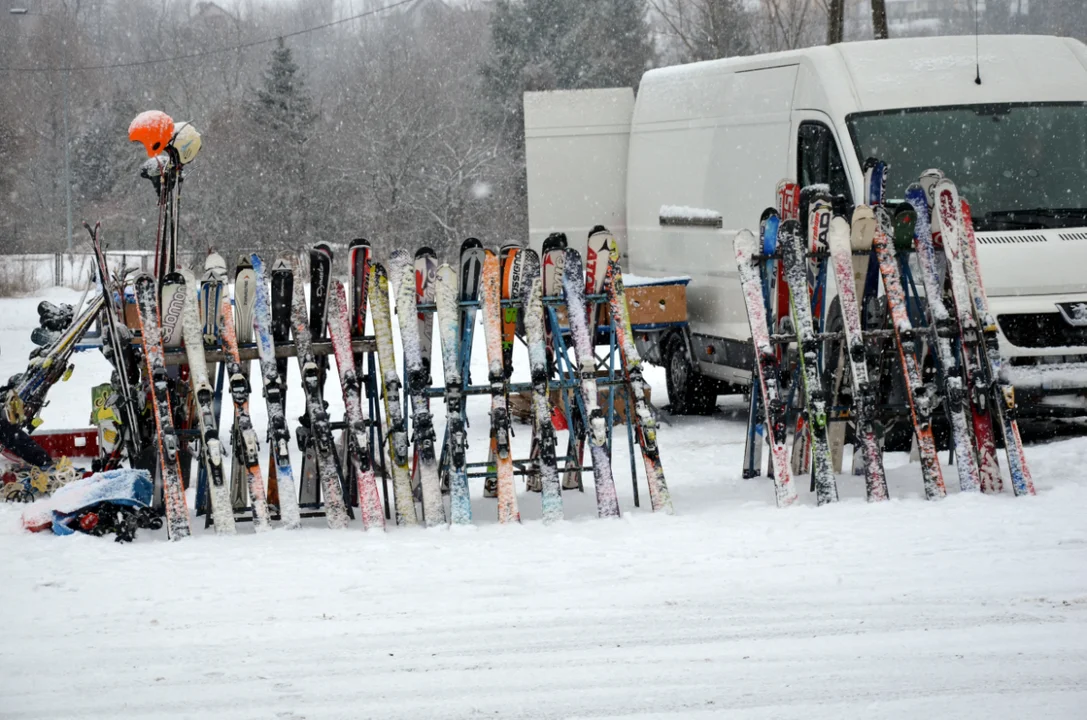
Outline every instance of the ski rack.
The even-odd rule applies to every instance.
[[[619,348],[610,313],[606,313],[609,322],[596,325],[593,338],[598,392],[607,391],[605,414],[609,452],[611,451],[617,414],[615,408],[616,392],[625,392],[626,408],[625,421],[635,508],[640,506],[640,494],[638,486],[637,460],[641,455],[636,443],[632,419],[634,404],[632,389],[624,376],[620,360]],[[566,309],[565,297],[557,295],[542,298],[546,321],[552,329],[551,336],[554,364],[548,385],[549,391],[558,390],[561,408],[573,433],[575,417],[588,418],[581,393],[577,362],[571,357],[572,345],[566,341],[571,330],[560,321],[560,309]],[[592,466],[583,464],[576,458],[569,445],[565,453],[556,448],[557,470],[560,478],[570,471],[578,474],[578,492],[585,492],[581,474],[592,470]],[[462,365],[462,396],[490,396],[491,384],[472,385],[470,381],[471,348],[462,347],[460,357]],[[497,472],[485,461],[466,462],[468,478],[497,478]],[[585,295],[585,306],[590,313],[600,313],[602,306],[607,312],[609,300],[605,293]],[[514,474],[524,477],[535,473],[536,458],[513,458]],[[531,382],[512,382],[508,384],[509,394],[531,392]],[[444,398],[445,386],[431,386],[425,391],[428,398]],[[459,310],[481,310],[481,301],[458,301]],[[418,303],[417,313],[435,313],[436,303]],[[502,299],[501,308],[522,308],[522,302],[518,299]],[[405,422],[410,437],[411,412],[404,412]],[[597,354],[595,349],[599,345],[607,346],[607,355]],[[461,336],[471,342],[474,328]],[[601,335],[606,335],[608,341],[599,344]],[[407,405],[408,399],[406,392],[402,401]],[[444,442],[441,457],[446,458]],[[524,338],[517,336],[523,344]]]
[[[859,298],[862,323],[862,336],[866,349],[878,345],[879,362],[877,378],[879,397],[885,398],[891,390],[883,381],[883,377],[898,377],[897,373],[882,372],[884,361],[898,363],[894,331],[886,326],[890,318],[884,318],[884,327],[867,327],[870,315],[867,311],[869,303],[876,300],[882,285],[874,250],[852,252],[855,257],[870,257],[864,295]],[[935,350],[930,340],[933,334],[952,339],[958,354],[962,350],[958,347],[959,333],[953,328],[941,329],[931,326],[929,318],[922,308],[922,295],[913,279],[910,263],[916,251],[912,246],[909,250],[897,249],[896,253],[907,305],[913,327],[907,336],[919,341],[918,359],[932,360],[939,373],[943,371],[933,354]],[[825,341],[844,341],[844,331],[825,331],[826,314],[820,304],[825,304],[828,286],[828,251],[805,252],[806,257],[819,263],[820,270],[816,275],[816,283],[810,292],[813,316],[818,322],[816,340],[819,344],[817,365],[820,376],[826,377]],[[791,369],[780,370],[780,375],[790,379],[786,396],[786,428],[797,429],[799,420],[806,413],[802,398],[798,397],[799,364]],[[764,435],[765,412],[757,386],[757,380],[753,380],[751,406],[745,435],[749,440]],[[754,445],[754,452],[745,454],[741,476],[746,479],[772,475],[772,467],[763,472],[764,460],[761,443]],[[880,421],[911,417],[908,403],[881,402],[875,407]],[[828,397],[827,418],[828,423],[848,422],[854,418],[850,405],[837,404],[841,397]],[[937,405],[948,415],[948,408],[942,383],[925,380]],[[797,341],[795,333],[770,333],[770,342],[776,347],[787,347]],[[780,251],[771,256],[756,254],[764,287],[767,288],[768,260],[781,260]],[[953,457],[954,446],[947,449]]]
[[[388,520],[391,516],[388,494],[388,469],[383,460],[383,454],[372,450],[383,446],[384,434],[380,412],[380,394],[376,356],[376,342],[373,335],[352,339],[352,348],[357,357],[365,358],[367,372],[361,376],[363,395],[367,399],[369,412],[366,421],[374,470],[381,473],[385,502],[385,515]],[[207,503],[208,491],[206,473],[198,471],[195,516],[205,516],[205,528],[214,523]],[[205,347],[205,357],[208,362],[219,363],[216,394],[221,400],[222,382],[227,355],[221,345]],[[350,492],[357,489],[348,479],[352,461],[344,447],[339,452],[344,475],[343,490],[350,514],[353,499],[357,505],[357,496]],[[321,517],[325,515],[319,489],[317,502],[300,503],[302,518]],[[165,351],[166,365],[171,366],[187,364],[187,354],[184,349],[172,348]],[[239,355],[242,362],[258,359],[257,343],[239,344]],[[275,344],[276,358],[296,357],[297,353],[294,342]],[[331,340],[313,342],[312,349],[316,356],[327,356],[333,353]],[[235,522],[252,522],[252,506],[235,510]],[[199,432],[194,428],[177,432],[182,438],[199,438]],[[335,431],[347,428],[346,420],[331,422],[331,428]],[[194,460],[200,456],[198,451],[193,454]],[[272,519],[279,520],[279,515],[273,515]],[[140,342],[137,334],[133,342]],[[231,452],[231,463],[236,460]],[[219,425],[220,433],[225,429]]]

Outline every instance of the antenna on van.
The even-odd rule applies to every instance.
[[[982,81],[980,75],[980,63],[979,40],[979,21],[978,0],[974,0],[975,22],[975,48],[976,70],[975,84],[981,85]]]

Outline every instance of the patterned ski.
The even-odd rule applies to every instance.
[[[966,418],[967,399],[963,378],[963,369],[957,361],[949,337],[954,331],[954,321],[943,302],[943,285],[940,280],[935,247],[932,240],[928,205],[921,185],[913,184],[907,189],[906,198],[914,209],[916,249],[933,329],[934,343],[943,374],[944,392],[951,423],[952,441],[955,447],[956,466],[962,491],[976,491],[983,485],[983,478],[990,478],[985,484],[991,483],[992,471],[999,482],[999,468],[995,466],[995,455],[981,454],[984,464],[989,457],[993,464],[981,473],[974,451],[974,439],[971,435]],[[983,435],[977,435],[979,443]],[[975,422],[975,431],[979,428]],[[989,435],[991,441],[991,425]]]
[[[270,273],[271,294],[270,299],[270,319],[271,337],[276,346],[290,342],[291,315],[291,306],[293,299],[294,274],[288,253],[276,258],[272,263]],[[270,470],[268,476],[268,503],[279,506],[277,479],[276,473],[275,448],[270,447]],[[288,357],[276,358],[275,364],[278,370],[282,404],[286,408]],[[315,489],[317,484],[313,473],[311,473],[310,487]],[[297,503],[298,494],[294,494]],[[292,474],[292,488],[294,483]]]
[[[598,404],[598,393],[595,378],[595,356],[588,328],[581,258],[574,249],[567,248],[563,274],[563,287],[567,303],[569,324],[576,357],[579,367],[579,374],[582,396],[588,416],[588,437],[592,456],[598,513],[599,517],[618,517],[620,513],[607,446],[607,432],[605,418]]]
[[[198,309],[200,301],[197,290],[197,280],[191,272],[183,270],[187,292],[187,300],[182,316],[183,340],[189,367],[189,376],[196,407],[196,415],[200,436],[200,454],[210,487],[210,493],[215,530],[217,534],[234,534],[236,530],[233,510],[226,478],[225,459],[214,410],[214,389],[210,382],[205,355],[204,335]]]
[[[951,181],[944,178],[936,182],[933,189],[935,201],[933,208],[935,226],[939,228],[946,260],[952,296],[961,342],[960,350],[963,362],[963,369],[973,420],[973,424],[981,474],[981,485],[988,492],[997,492],[1003,486],[996,457],[996,442],[989,402],[986,395],[980,333],[973,311],[973,305],[965,274],[964,257],[965,240],[960,201],[957,190]]]
[[[437,268],[436,254],[430,247],[421,247],[414,255],[414,284],[416,295],[416,304],[433,304],[435,300],[435,289],[434,284]],[[425,386],[429,387],[431,383],[434,313],[417,312],[417,332],[421,363],[425,373]],[[421,481],[421,470],[419,454],[420,446],[416,443],[413,447],[413,484],[418,485]],[[430,403],[429,396],[424,395],[422,400],[426,411],[430,412]],[[395,285],[397,277],[394,272],[393,279]],[[411,380],[409,376],[408,383],[410,390]]]
[[[524,260],[522,294],[522,308],[532,385],[533,439],[533,459],[541,487],[543,521],[548,524],[563,519],[563,509],[560,482],[556,465],[556,439],[551,417],[551,408],[548,384],[549,376],[545,332],[545,319],[542,301],[542,279],[539,255],[533,250],[525,248],[522,252]]]
[[[144,273],[135,278],[135,289],[140,321],[143,350],[147,376],[150,386],[158,445],[158,451],[166,514],[166,522],[169,539],[176,540],[190,535],[190,522],[178,457],[180,443],[173,424],[173,411],[170,403],[168,381],[161,339],[163,334],[159,324],[157,298],[157,285],[154,276]]]
[[[293,292],[292,315],[292,328],[308,416],[310,423],[311,440],[316,454],[316,469],[323,489],[326,519],[330,528],[339,529],[348,527],[349,519],[342,489],[343,482],[336,456],[336,450],[328,414],[323,401],[318,362],[312,351],[311,318],[307,316],[307,308],[304,290],[300,283],[295,283]]]
[[[407,388],[411,399],[413,436],[412,440],[418,454],[418,467],[423,505],[424,521],[427,528],[446,523],[435,449],[435,433],[426,393],[430,380],[429,370],[423,364],[420,342],[417,306],[417,275],[410,256],[405,250],[399,248],[389,257],[398,318],[407,370]]]
[[[488,375],[491,391],[491,425],[492,439],[496,452],[498,522],[506,523],[520,520],[514,483],[512,455],[510,441],[510,420],[507,401],[507,381],[502,364],[502,312],[500,300],[500,270],[498,257],[492,250],[486,250],[481,281],[481,303],[488,362]]]
[[[361,385],[357,374],[351,340],[351,320],[346,291],[340,280],[332,280],[329,296],[328,325],[344,399],[348,427],[345,431],[345,441],[357,483],[359,503],[364,529],[384,528],[385,517],[372,466],[366,430],[366,423],[361,398]]]
[[[826,396],[817,367],[817,342],[812,318],[807,277],[807,262],[804,239],[800,232],[799,222],[790,220],[782,223],[779,233],[786,279],[789,286],[791,311],[797,338],[801,380],[812,447],[813,463],[812,474],[818,505],[838,500],[838,493],[832,468],[827,433]],[[803,437],[798,435],[793,442],[803,442]]]
[[[233,438],[234,464],[244,466],[253,512],[254,530],[261,532],[270,528],[270,517],[260,465],[259,441],[249,411],[249,400],[251,389],[248,376],[242,369],[231,302],[229,297],[224,293],[220,309],[220,335],[227,358],[226,366],[228,387],[234,404],[237,419],[236,426],[238,431]]]
[[[369,301],[378,353],[388,430],[389,458],[392,469],[397,525],[418,525],[418,520],[411,485],[408,440],[401,402],[401,387],[394,350],[389,294],[389,282],[385,267],[375,261],[371,266],[371,274],[369,284]]]
[[[905,381],[905,390],[918,443],[925,494],[928,499],[942,498],[947,495],[931,425],[933,402],[931,389],[923,383],[917,356],[913,327],[908,316],[904,291],[902,287],[892,241],[883,230],[881,221],[877,223],[873,239],[873,247],[879,270],[883,280],[891,323],[899,353]]]
[[[759,386],[766,411],[766,440],[769,446],[775,487],[775,495],[778,508],[790,505],[798,498],[791,476],[791,465],[786,444],[787,437],[786,406],[780,383],[778,361],[770,339],[767,317],[766,300],[758,268],[758,241],[749,231],[741,230],[733,241],[740,280],[752,334]]]
[[[662,511],[670,515],[674,512],[669,490],[664,475],[657,439],[657,422],[650,409],[646,396],[648,387],[642,373],[642,362],[636,346],[634,334],[631,324],[619,260],[618,246],[613,243],[611,256],[608,263],[606,284],[612,323],[620,350],[627,384],[634,401],[634,411],[630,416],[634,423],[645,466],[648,487],[653,511]]]
[[[437,270],[435,281],[436,314],[440,340],[444,374],[447,424],[447,440],[451,522],[455,525],[467,525],[472,523],[471,503],[466,466],[466,439],[460,349],[460,311],[457,298],[459,289],[457,273],[449,264],[443,264]]]
[[[236,339],[239,344],[253,343],[254,313],[257,278],[250,258],[243,255],[238,259],[234,292],[235,303],[234,308]],[[231,477],[231,499],[235,511],[243,510],[249,502],[246,489],[249,484],[247,472],[241,463],[233,463]],[[250,362],[241,362],[240,369],[248,383],[250,375]],[[240,431],[236,414],[232,432],[233,438]]]
[[[290,457],[290,435],[285,412],[284,381],[280,374],[276,360],[275,347],[272,332],[272,314],[264,264],[259,255],[253,253],[250,257],[255,274],[253,327],[255,331],[268,418],[268,439],[271,450],[275,476],[281,489],[277,497],[281,520],[286,528],[293,529],[301,526],[300,513]],[[239,366],[239,376],[232,383],[248,382],[248,377],[243,367]]]
[[[1016,409],[1014,387],[1000,379],[1003,363],[1000,352],[996,320],[990,312],[986,293],[983,286],[977,254],[976,241],[971,211],[967,201],[962,199],[960,204],[965,236],[965,249],[963,253],[966,281],[977,316],[980,320],[985,359],[984,378],[999,423],[1004,434],[1006,451],[1008,456],[1010,477],[1015,495],[1034,495],[1035,491],[1015,416]],[[1002,487],[998,486],[991,491],[999,491]]]
[[[369,274],[372,251],[369,241],[363,238],[359,238],[351,241],[348,258],[348,264],[350,275],[350,329],[352,338],[362,338],[365,334],[365,324],[367,311]],[[356,366],[360,361],[361,355],[356,360]]]
[[[861,446],[866,482],[866,496],[869,502],[887,500],[888,496],[887,482],[882,460],[882,454],[876,429],[877,395],[869,380],[864,343],[861,331],[861,319],[856,294],[850,227],[847,221],[839,215],[831,219],[828,235],[828,241],[843,319],[845,339],[844,344],[849,363],[852,392],[853,415],[857,444]]]

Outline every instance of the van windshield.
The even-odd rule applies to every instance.
[[[890,164],[888,196],[903,197],[906,184],[915,181],[925,169],[938,168],[956,182],[962,196],[970,200],[977,230],[1026,229],[1087,226],[1087,103],[1061,103],[1033,104],[1013,103],[893,110],[849,115],[846,119],[855,151],[861,161],[871,156]]]

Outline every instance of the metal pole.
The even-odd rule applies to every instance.
[[[67,232],[67,251],[70,255],[73,251],[72,210],[72,193],[71,186],[69,124],[69,97],[70,71],[67,48],[67,41],[65,41],[66,53],[65,51],[66,63],[64,85],[64,116],[63,121],[65,149],[65,176]]]

